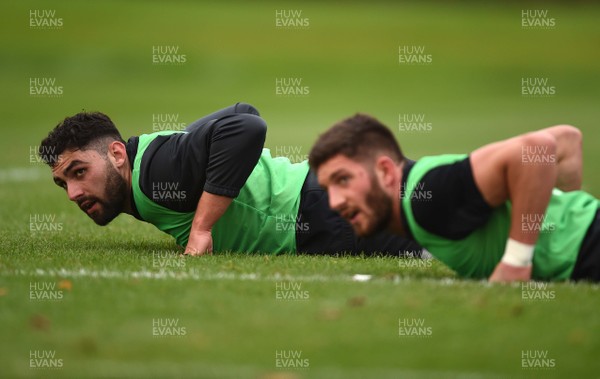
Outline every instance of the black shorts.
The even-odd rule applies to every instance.
[[[571,279],[578,281],[584,280],[597,282],[600,281],[600,210],[598,210],[592,222],[587,231],[581,246],[575,266],[571,276]]]
[[[381,232],[369,238],[360,238],[356,236],[351,225],[336,212],[330,208],[327,192],[320,187],[314,173],[310,171],[302,187],[298,223],[296,230],[296,245],[298,253],[317,254],[335,254],[342,253],[371,255],[376,254],[401,257],[421,257],[422,248],[414,242],[394,234],[386,232]]]

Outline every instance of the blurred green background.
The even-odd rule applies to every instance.
[[[152,131],[152,114],[177,114],[180,122],[189,123],[203,115],[241,100],[257,106],[269,125],[267,147],[297,146],[306,154],[319,133],[338,120],[359,111],[371,113],[393,128],[404,150],[411,157],[448,152],[467,152],[487,142],[558,123],[571,123],[583,129],[585,136],[585,187],[600,196],[600,180],[591,163],[600,160],[597,123],[600,113],[600,29],[597,22],[600,8],[589,4],[530,3],[476,2],[306,2],[234,2],[210,3],[187,1],[100,1],[94,2],[22,1],[2,3],[0,69],[3,129],[0,168],[31,167],[29,150],[60,120],[83,109],[109,113],[125,137]],[[38,98],[29,95],[29,78],[52,77],[65,91],[61,98]],[[521,96],[521,78],[546,77],[557,93],[548,98],[530,98]],[[31,29],[29,24],[29,10],[54,10],[64,23],[59,30]],[[431,65],[400,65],[397,48],[404,46],[423,46],[432,59]],[[153,65],[152,46],[175,46],[187,59],[183,65]],[[302,85],[310,87],[308,96],[284,97],[275,94],[276,78],[302,78]],[[432,127],[429,133],[399,132],[398,114],[423,114]],[[522,29],[522,10],[545,10],[556,25],[550,29]],[[302,11],[300,19],[308,19],[308,28],[277,28],[277,10]]]

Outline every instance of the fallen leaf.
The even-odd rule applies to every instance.
[[[33,316],[32,316],[29,321],[30,326],[34,329],[39,330],[46,331],[50,329],[50,320],[46,317],[42,315],[38,314]]]
[[[72,282],[69,280],[65,279],[58,281],[58,289],[64,289],[70,291],[72,290]]]
[[[355,296],[353,297],[348,299],[347,304],[352,307],[358,307],[363,306],[366,302],[366,297],[364,296]]]
[[[330,321],[339,319],[341,317],[341,313],[339,309],[328,307],[330,308],[325,308],[320,310],[318,316],[319,319],[327,320]]]

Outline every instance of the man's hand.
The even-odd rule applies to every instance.
[[[499,262],[489,279],[490,282],[502,282],[525,281],[529,281],[531,278],[532,267],[531,265],[523,267],[514,266],[503,262]]]
[[[186,255],[197,256],[201,256],[207,254],[212,254],[213,247],[213,243],[211,231],[202,231],[192,230],[189,237],[185,252],[183,253]]]

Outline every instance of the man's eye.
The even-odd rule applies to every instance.
[[[86,170],[84,168],[80,168],[75,171],[75,175],[78,177],[84,176],[82,175],[84,174]]]
[[[341,185],[347,185],[349,180],[349,177],[347,176],[343,176],[338,179],[338,184]]]

